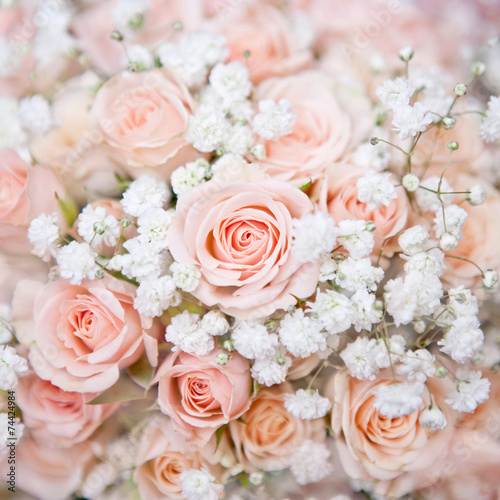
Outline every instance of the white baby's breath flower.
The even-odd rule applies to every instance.
[[[135,181],[133,181],[123,195],[121,203],[124,210],[128,215],[139,217],[151,208],[162,208],[170,197],[169,190],[165,181],[149,176],[139,176]]]
[[[26,360],[17,354],[16,350],[13,347],[1,345],[0,348],[0,390],[8,391],[14,389],[17,385],[18,381],[18,377],[26,375],[28,372],[28,365]]]
[[[112,11],[111,18],[113,25],[120,31],[126,34],[130,34],[141,26],[143,16],[150,8],[148,0],[121,0]]]
[[[107,246],[111,246],[115,245],[120,234],[121,230],[119,223],[115,217],[111,215],[106,215],[106,211],[104,207],[99,207],[93,208],[88,204],[78,216],[78,234],[91,246],[98,249],[103,245]]]
[[[420,209],[424,211],[436,212],[441,209],[442,205],[447,206],[453,202],[454,194],[440,194],[440,198],[436,192],[442,193],[449,193],[453,192],[453,189],[446,179],[435,176],[432,176],[420,182],[421,186],[427,189],[418,189],[416,193],[417,195],[417,202]],[[429,189],[433,191],[428,191]]]
[[[174,344],[172,351],[179,349],[187,353],[202,356],[206,355],[214,349],[214,341],[212,336],[204,330],[200,323],[198,315],[184,311],[183,313],[172,317],[171,324],[167,326],[165,340]]]
[[[163,256],[158,251],[154,245],[149,243],[146,238],[141,235],[125,242],[123,246],[129,253],[115,256],[115,263],[121,268],[121,272],[126,276],[130,278],[135,278],[140,281],[150,275],[158,276],[162,268]]]
[[[350,254],[355,259],[359,259],[371,253],[374,246],[374,238],[372,233],[368,230],[366,221],[362,220],[344,220],[339,222],[338,227],[338,232],[337,237],[338,243],[342,245]]]
[[[308,214],[300,219],[293,219],[292,238],[293,236],[292,252],[300,262],[311,262],[317,260],[321,254],[333,250],[335,244],[337,232],[335,225],[335,221],[329,216],[321,211],[314,214]]]
[[[254,321],[240,321],[235,326],[231,335],[234,344],[234,348],[244,357],[249,359],[262,358],[267,358],[274,355],[278,344],[278,335],[268,332],[265,326],[258,322]]]
[[[376,352],[375,349],[376,343],[375,339],[369,339],[365,337],[358,337],[355,342],[350,343],[340,354],[341,359],[344,361],[352,376],[361,380],[374,380],[375,376],[379,369],[375,361]]]
[[[397,77],[396,79],[384,81],[382,85],[378,85],[375,92],[378,97],[386,109],[394,109],[402,106],[409,105],[411,97],[415,91],[414,86],[409,83],[409,81],[401,77]]]
[[[408,137],[415,137],[420,132],[424,132],[429,124],[433,123],[433,117],[426,106],[419,102],[417,102],[412,106],[408,105],[398,107],[394,109],[394,114],[392,123],[394,127],[393,130],[397,131],[400,138],[405,139]]]
[[[422,427],[431,431],[444,430],[447,425],[447,421],[445,416],[441,409],[436,405],[432,404],[422,410],[419,418],[419,422]]]
[[[190,117],[188,128],[186,135],[186,140],[191,143],[199,152],[211,152],[216,150],[222,146],[227,137],[230,130],[230,124],[224,115],[223,111],[219,108],[206,104],[201,104],[194,115]]]
[[[32,253],[46,262],[48,262],[59,246],[59,237],[58,216],[56,213],[50,214],[50,215],[42,213],[36,218],[32,220],[28,229],[28,238],[33,247]]]
[[[418,225],[407,229],[400,235],[398,239],[398,243],[403,252],[407,255],[411,256],[423,251],[424,250],[424,246],[429,240],[430,236],[426,228],[422,225]]]
[[[340,333],[349,329],[356,318],[356,313],[349,298],[342,294],[333,290],[325,290],[325,292],[318,292],[315,301],[307,303],[312,314],[316,315],[321,322],[326,330],[331,334],[335,334]]]
[[[327,348],[326,339],[326,333],[322,332],[322,322],[312,317],[305,316],[303,309],[297,309],[294,313],[285,315],[280,324],[279,333],[279,338],[281,343],[293,356],[305,358],[319,351],[323,351]]]
[[[276,349],[272,355],[264,358],[260,358],[256,359],[254,364],[251,369],[251,376],[259,383],[269,387],[276,384],[280,384],[285,381],[288,370],[293,362],[290,357],[282,355],[279,349]]]
[[[248,69],[241,61],[233,61],[226,64],[219,63],[214,66],[210,74],[209,79],[210,84],[215,91],[226,101],[236,101],[246,99],[251,92],[252,86]]]
[[[452,251],[456,249],[458,245],[458,237],[453,234],[449,232],[444,232],[441,236],[440,238],[439,245],[442,250],[447,251]]]
[[[479,312],[478,298],[472,294],[471,290],[467,289],[463,286],[459,286],[448,290],[448,300],[446,304],[446,307],[453,316],[455,318],[466,316],[476,316]]]
[[[223,486],[215,482],[215,478],[205,469],[198,470],[194,469],[189,469],[181,472],[180,476],[182,495],[185,500],[218,500],[223,490]]]
[[[447,206],[444,210],[444,217],[442,210],[438,210],[434,219],[434,229],[437,237],[439,238],[446,233],[449,233],[457,239],[462,239],[463,237],[462,229],[467,219],[468,215],[467,211],[454,204]]]
[[[402,186],[409,192],[415,192],[418,188],[420,185],[420,179],[415,175],[410,173],[405,175],[402,179]]]
[[[355,312],[355,319],[353,325],[356,331],[360,332],[362,329],[370,330],[372,324],[380,322],[382,315],[382,310],[375,308],[376,297],[374,293],[369,293],[366,289],[362,288],[357,290],[351,298],[351,302]]]
[[[499,278],[498,273],[497,271],[490,269],[488,269],[483,273],[482,278],[482,285],[487,289],[492,289],[496,288],[499,282]]]
[[[311,420],[324,417],[329,412],[332,407],[330,400],[319,395],[318,391],[307,390],[299,389],[295,394],[285,394],[284,399],[285,408],[294,416],[297,418],[305,420]]]
[[[332,257],[330,253],[326,253],[321,256],[321,262],[319,282],[325,282],[334,279],[337,271],[338,270],[338,266],[336,262]]]
[[[144,278],[137,289],[136,296],[134,300],[134,308],[141,314],[148,317],[156,317],[161,315],[170,305],[176,289],[174,281],[171,276],[164,276],[160,277],[153,276]]]
[[[205,159],[201,158],[193,162],[189,162],[184,166],[179,167],[172,172],[170,182],[171,180],[172,190],[178,197],[190,189],[199,185],[205,181],[210,165]]]
[[[400,359],[401,363],[395,368],[398,374],[406,375],[408,380],[411,381],[415,380],[419,382],[424,383],[428,377],[433,377],[436,371],[436,368],[434,364],[435,358],[427,349],[419,349],[414,351],[409,351]]]
[[[487,142],[492,142],[496,140],[500,139],[500,97],[491,96],[489,100],[488,105],[485,116],[482,121],[480,128],[480,136]]]
[[[173,274],[173,278],[176,286],[182,290],[186,292],[191,292],[195,290],[198,286],[201,275],[200,271],[195,265],[187,263],[181,263],[175,262],[170,265],[170,270]]]
[[[400,335],[394,335],[387,339],[381,339],[377,340],[372,352],[374,364],[380,369],[384,369],[396,364],[398,362],[404,357],[406,342],[404,338]]]
[[[485,201],[487,196],[486,192],[482,186],[478,184],[474,186],[467,191],[467,199],[471,206],[475,206],[483,204]]]
[[[431,248],[430,250],[417,253],[409,257],[405,255],[400,255],[406,261],[404,268],[407,273],[415,272],[419,272],[423,274],[433,274],[437,276],[441,276],[446,268],[444,261],[445,254],[438,248]]]
[[[382,385],[374,390],[375,397],[374,407],[383,415],[391,419],[398,418],[413,413],[422,405],[423,401],[421,396],[424,389],[423,383],[418,382],[413,384],[405,383],[395,383],[388,385]]]
[[[59,273],[62,278],[69,279],[71,284],[76,285],[80,284],[83,279],[94,280],[96,272],[99,268],[95,261],[98,256],[97,253],[93,252],[87,243],[80,243],[73,241],[61,248],[58,253],[56,259],[59,269]]]
[[[282,99],[277,103],[270,99],[259,101],[259,113],[253,118],[252,125],[255,133],[265,140],[271,140],[275,141],[292,132],[297,118],[294,112],[292,103],[286,99]]]
[[[377,290],[377,283],[381,281],[384,275],[384,270],[380,267],[375,267],[371,265],[371,259],[367,258],[356,260],[351,257],[350,256],[338,265],[338,271],[335,280],[338,285],[347,290],[354,292],[360,288],[364,288],[373,291]]]
[[[139,217],[137,221],[138,228],[138,232],[143,240],[149,244],[154,249],[159,252],[167,247],[167,233],[173,217],[173,211],[160,208],[150,208]]]
[[[360,202],[367,204],[367,211],[373,211],[382,206],[389,206],[392,200],[397,198],[397,193],[395,187],[389,180],[390,174],[377,174],[373,172],[369,172],[359,179],[356,184],[358,193],[357,197]]]
[[[139,44],[134,44],[127,47],[126,54],[123,54],[122,60],[122,66],[134,69],[136,71],[143,71],[152,69],[155,65],[155,59],[154,55],[145,45]]]
[[[49,103],[42,95],[38,94],[22,99],[19,104],[19,119],[21,125],[26,131],[41,135],[46,134],[51,129],[54,124]]]
[[[229,331],[229,324],[225,317],[223,313],[217,310],[212,310],[205,314],[202,319],[201,324],[202,328],[206,330],[209,333],[214,336],[221,336]]]
[[[330,453],[325,444],[306,439],[294,452],[291,457],[290,464],[290,469],[297,483],[301,485],[318,482],[325,478],[332,473],[333,467],[329,461]]]
[[[456,390],[448,394],[448,399],[444,401],[452,408],[460,412],[464,412],[473,413],[476,409],[478,405],[484,403],[489,397],[491,383],[487,378],[482,378],[482,372],[478,371],[474,372],[463,369],[459,369],[456,374],[457,378],[461,380],[457,385]]]
[[[229,128],[227,135],[223,143],[222,148],[226,153],[244,155],[248,152],[254,142],[253,134],[251,128],[247,125],[237,123]]]
[[[379,142],[375,147],[368,141],[359,145],[350,158],[350,162],[360,167],[367,169],[372,169],[378,172],[384,171],[388,167],[391,157],[391,153],[388,147],[385,143]]]
[[[438,345],[442,346],[440,350],[451,356],[456,361],[460,363],[464,363],[468,361],[476,355],[482,347],[484,339],[484,334],[479,328],[480,324],[476,316],[463,316],[454,320],[444,338],[439,341]]]

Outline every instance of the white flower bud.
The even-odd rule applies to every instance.
[[[414,54],[414,50],[411,46],[408,46],[401,48],[398,54],[400,59],[405,62],[409,62],[412,58]]]
[[[456,119],[452,117],[448,116],[444,118],[443,119],[443,124],[445,129],[448,130],[452,129],[455,125],[456,123]]]
[[[412,174],[407,174],[403,177],[402,182],[402,184],[405,189],[409,192],[413,192],[417,190],[420,184],[420,180],[416,175]]]
[[[435,373],[438,378],[444,378],[448,373],[447,369],[442,366],[436,368],[436,373]]]
[[[452,151],[454,151],[458,149],[459,147],[459,143],[456,141],[452,141],[448,144],[448,148]]]
[[[458,245],[458,240],[456,236],[448,232],[444,232],[440,239],[440,246],[443,250],[447,251],[451,251],[455,249]]]
[[[484,189],[481,185],[476,185],[468,190],[467,193],[467,199],[472,206],[483,204],[486,199],[486,193]]]
[[[222,366],[227,364],[229,358],[227,354],[225,353],[219,353],[218,355],[217,353],[216,360],[217,364],[222,365]]]
[[[258,143],[251,146],[250,151],[253,156],[258,160],[264,160],[266,157],[266,149],[264,145],[259,143]]]
[[[499,280],[498,272],[491,269],[487,269],[483,274],[482,279],[482,283],[485,288],[490,289],[496,288],[496,285],[497,287]]]
[[[376,230],[376,226],[374,222],[372,221],[367,221],[366,224],[366,230],[370,232],[374,232]]]
[[[252,473],[249,475],[249,481],[252,485],[257,486],[259,486],[263,481],[264,477],[264,473],[261,471],[257,471]]]
[[[416,333],[421,334],[425,331],[426,327],[426,323],[422,320],[418,320],[420,321],[416,321],[413,326]]]
[[[234,342],[232,339],[228,339],[223,342],[223,348],[231,352],[234,350]]]
[[[471,70],[474,75],[478,77],[483,75],[486,70],[486,66],[481,62],[477,61],[473,63],[471,67]]]
[[[465,95],[467,91],[467,85],[462,83],[457,83],[454,88],[454,92],[457,97],[461,97]]]
[[[423,409],[420,415],[419,420],[420,425],[424,428],[434,431],[440,430],[444,430],[447,425],[447,421],[445,416],[441,409],[436,405],[430,405]]]

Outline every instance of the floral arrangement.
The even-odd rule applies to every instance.
[[[330,0],[12,0],[0,2],[0,447],[2,488],[5,498],[53,500],[148,500],[381,499],[496,500],[500,494],[500,347],[498,222],[500,215],[500,79],[499,4],[485,0],[466,2]]]

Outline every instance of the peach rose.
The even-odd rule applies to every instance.
[[[90,444],[82,443],[69,448],[53,448],[35,441],[29,434],[22,437],[16,449],[16,486],[39,500],[58,500],[70,497],[80,486],[94,459]]]
[[[267,168],[267,173],[273,177],[284,180],[294,180],[303,184],[309,180],[315,180],[323,174],[328,166],[341,158],[352,145],[366,138],[372,125],[369,102],[362,95],[356,94],[355,98],[346,94],[345,89],[337,91],[333,81],[320,72],[309,71],[283,78],[275,78],[264,81],[256,89],[254,95],[255,100],[272,99],[277,102],[282,99],[288,99],[293,105],[293,111],[297,117],[292,133],[277,140],[266,142],[266,158],[259,163]]]
[[[232,354],[226,365],[219,365],[216,361],[217,350],[205,356],[193,356],[180,351],[170,354],[160,367],[156,379],[159,383],[158,401],[161,411],[171,418],[174,428],[188,438],[205,444],[219,427],[239,417],[248,409],[250,402],[251,381],[248,360],[236,353]]]
[[[385,238],[397,234],[407,227],[409,214],[409,204],[403,188],[396,188],[397,198],[393,199],[387,207],[383,206],[371,212],[366,209],[367,205],[359,201],[357,197],[357,180],[365,174],[365,170],[346,164],[339,164],[330,170],[322,187],[319,204],[321,209],[331,215],[336,221],[356,219],[360,220],[373,221],[376,227],[374,234],[375,243],[373,252],[376,256]],[[384,246],[386,256],[390,256],[391,239]],[[397,237],[391,242],[397,245]]]
[[[317,263],[302,265],[291,254],[291,234],[292,218],[300,218],[314,209],[305,193],[285,182],[267,178],[261,173],[249,169],[247,179],[240,174],[215,176],[212,180],[188,191],[179,197],[173,222],[169,229],[168,244],[171,253],[176,261],[190,263],[200,267],[201,277],[198,288],[191,293],[209,307],[218,303],[224,312],[239,318],[245,318],[266,316],[278,309],[286,309],[297,301],[294,296],[307,297],[313,293],[317,284],[320,267]]]
[[[111,413],[118,409],[119,405],[115,404],[92,405],[86,404],[97,396],[97,393],[89,393],[67,392],[45,380],[40,379],[34,373],[20,379],[16,392],[17,398],[16,403],[22,411],[22,421],[30,430],[32,435],[38,442],[46,443],[50,446],[61,447],[70,447],[87,439]]]
[[[290,464],[290,458],[294,451],[307,439],[319,439],[324,438],[324,424],[320,421],[307,421],[296,418],[287,411],[284,405],[284,396],[286,392],[292,392],[291,387],[285,384],[260,390],[250,408],[242,417],[245,423],[233,420],[229,425],[230,433],[235,445],[238,461],[250,472],[256,468],[268,471],[286,469]]]
[[[302,48],[296,43],[297,39],[293,32],[290,20],[275,6],[255,3],[250,5],[232,8],[223,12],[216,24],[218,31],[225,35],[230,52],[229,61],[238,60],[248,65],[252,81],[256,83],[273,76],[283,76],[295,73],[311,65],[313,60],[312,53],[309,49]],[[244,52],[249,51],[249,56],[245,59]]]
[[[159,70],[138,73],[122,73],[108,80],[98,91],[89,118],[91,126],[100,132],[104,141],[119,151],[127,163],[133,166],[154,166],[164,163],[189,144],[184,137],[188,119],[194,105],[193,99],[184,86]]]
[[[23,161],[14,149],[2,149],[0,153],[0,247],[4,252],[17,253],[28,253],[32,250],[27,238],[27,230],[30,221],[42,212],[52,213],[58,210],[58,206],[55,194],[63,197],[64,191],[60,182],[51,171],[39,165],[30,166]]]
[[[102,280],[84,280],[81,285],[71,285],[61,278],[45,285],[27,280],[19,282],[14,295],[13,315],[19,340],[30,349],[29,358],[31,365],[38,376],[69,392],[101,392],[113,385],[119,379],[120,369],[137,362],[145,347],[151,364],[156,362],[157,341],[144,330],[151,325],[141,322],[141,318],[133,306],[135,287],[125,281],[116,279],[106,274]]]
[[[398,497],[413,490],[419,484],[412,484],[412,476],[408,474],[439,467],[440,460],[446,453],[454,432],[454,427],[457,417],[443,401],[453,386],[452,381],[427,379],[435,401],[445,413],[448,423],[446,430],[433,432],[424,430],[419,423],[420,410],[398,418],[390,419],[374,408],[375,390],[382,385],[389,385],[393,383],[391,370],[384,370],[374,381],[362,381],[350,376],[346,369],[335,374],[327,392],[335,400],[332,415],[332,428],[336,436],[337,451],[345,471],[352,478],[372,481],[377,480],[375,492],[384,496]],[[429,405],[427,395],[423,395],[424,405]]]
[[[138,486],[140,496],[149,500],[162,500],[166,498],[182,498],[180,476],[183,471],[190,469],[199,469],[201,465],[199,453],[193,450],[180,434],[175,432],[169,419],[155,417],[141,435],[136,461],[137,467],[132,478]]]

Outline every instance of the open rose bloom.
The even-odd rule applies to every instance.
[[[499,7],[492,1],[292,0],[91,0],[58,1],[18,0],[0,2],[0,451],[1,497],[23,500],[303,499],[330,500],[498,500],[500,496],[500,351],[498,222],[500,218],[500,74]]]

